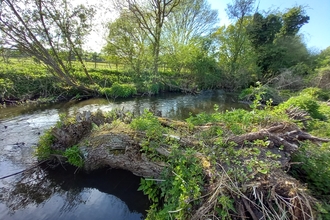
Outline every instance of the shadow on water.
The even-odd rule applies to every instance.
[[[140,178],[127,171],[108,169],[101,169],[90,173],[78,172],[74,175],[75,169],[73,168],[44,169],[39,167],[19,177],[9,189],[5,186],[0,187],[0,208],[6,206],[6,211],[2,211],[0,215],[1,219],[69,219],[132,219],[130,220],[142,219],[149,204],[148,199],[136,188],[139,184]]]
[[[77,219],[81,220],[88,219],[141,219],[148,206],[148,198],[136,190],[139,186],[139,178],[128,172],[117,170],[100,170],[87,174],[80,172],[74,175],[72,170],[64,171],[63,169],[57,170],[39,169],[35,172],[0,180],[0,219],[7,220],[23,219],[27,220],[31,219]],[[183,120],[193,115],[203,112],[209,113],[214,112],[214,104],[218,105],[220,111],[229,110],[235,108],[243,108],[248,109],[247,105],[238,103],[235,94],[228,94],[220,91],[206,91],[196,96],[171,93],[167,94],[161,94],[156,97],[140,97],[122,100],[91,99],[78,102],[74,101],[49,105],[37,104],[0,109],[0,177],[8,175],[27,168],[37,160],[33,155],[33,148],[37,143],[40,136],[48,129],[56,123],[62,113],[72,115],[78,112],[89,111],[121,109],[132,112],[136,115],[143,113],[144,109],[150,109],[161,112],[163,117]]]

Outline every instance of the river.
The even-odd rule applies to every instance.
[[[7,220],[22,219],[26,220],[33,219],[43,220],[62,219],[74,220],[101,219],[143,219],[149,206],[148,198],[137,190],[140,178],[128,172],[120,170],[104,169],[87,174],[76,169],[59,167],[55,170],[45,167],[36,169],[6,178],[0,180],[0,219]],[[37,162],[33,154],[34,148],[44,131],[54,125],[59,118],[60,114],[74,114],[78,112],[102,110],[109,111],[118,108],[133,112],[137,115],[142,113],[146,109],[152,109],[161,112],[162,116],[174,119],[184,120],[191,114],[197,114],[201,112],[213,112],[214,104],[218,104],[220,112],[234,108],[248,108],[245,104],[237,103],[237,96],[218,91],[205,91],[196,96],[171,93],[163,94],[156,97],[142,97],[120,100],[93,99],[54,104],[32,104],[0,109],[0,178],[27,169]]]

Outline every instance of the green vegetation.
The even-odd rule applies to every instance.
[[[3,58],[0,67],[0,102],[5,103],[35,99],[47,102],[71,98],[81,99],[96,96],[101,96],[113,99],[120,97],[124,98],[136,95],[153,95],[163,91],[180,91],[192,94],[205,89],[245,90],[245,99],[253,96],[250,86],[259,80],[264,86],[264,102],[271,97],[275,105],[290,97],[280,97],[280,89],[292,93],[311,86],[329,90],[329,47],[318,54],[311,53],[303,42],[303,37],[299,32],[300,28],[310,20],[303,6],[295,6],[284,11],[258,12],[254,0],[234,1],[227,6],[227,13],[233,23],[227,26],[217,27],[217,11],[212,10],[207,0],[167,1],[149,5],[145,7],[139,3],[127,8],[128,0],[116,2],[119,17],[108,23],[109,33],[106,44],[100,53],[83,51],[81,45],[91,26],[91,21],[96,8],[92,6],[79,5],[75,7],[56,7],[60,4],[70,6],[67,0],[57,0],[51,3],[43,3],[44,7],[35,7],[37,3],[29,0],[25,3],[33,9],[36,17],[32,17],[28,7],[23,9],[17,14],[13,14],[17,5],[9,1],[4,1],[3,8],[6,13],[1,18],[5,25],[0,27],[4,37],[0,42],[0,51]],[[35,21],[31,29],[21,17]],[[57,39],[47,30],[53,30],[63,38]],[[3,42],[16,42],[10,48]],[[52,14],[66,15],[64,20]],[[46,41],[34,36],[45,36]]]
[[[153,95],[163,91],[180,91],[193,94],[204,89],[224,89],[241,92],[240,98],[250,103],[251,111],[239,109],[219,113],[217,105],[213,114],[202,113],[188,118],[185,122],[168,121],[156,117],[146,110],[143,115],[133,118],[131,114],[114,111],[105,116],[101,113],[83,116],[79,120],[62,116],[60,122],[41,137],[36,152],[39,160],[54,159],[64,160],[77,167],[85,167],[86,159],[83,149],[107,145],[106,152],[114,156],[130,154],[156,165],[161,164],[162,171],[157,178],[142,179],[140,188],[153,203],[148,211],[147,219],[179,219],[216,218],[229,219],[237,217],[257,219],[261,213],[267,219],[311,219],[315,214],[321,219],[329,219],[330,168],[329,164],[330,112],[329,102],[330,96],[330,46],[316,55],[308,50],[299,31],[310,19],[303,6],[295,6],[284,11],[258,12],[255,0],[233,0],[226,10],[232,22],[227,26],[217,27],[217,12],[212,9],[206,0],[166,1],[156,0],[143,2],[127,0],[115,0],[118,17],[108,23],[107,43],[101,53],[83,51],[82,46],[86,35],[91,30],[96,8],[83,5],[72,6],[68,0],[40,1],[25,0],[26,7],[21,7],[17,1],[3,0],[1,4],[0,29],[1,33],[0,52],[3,59],[0,64],[0,103],[4,104],[32,99],[48,102],[71,98],[77,99],[101,96],[112,99],[141,95]],[[118,141],[124,132],[125,141],[112,147],[105,144]],[[126,143],[134,143],[135,151],[127,148]],[[79,142],[86,136],[91,137],[83,145]],[[111,132],[111,138],[103,135]],[[91,146],[92,140],[96,146]]]
[[[196,151],[188,148],[184,154],[173,146],[173,150],[170,156],[170,160],[167,161],[169,165],[163,172],[162,176],[165,181],[157,182],[157,180],[152,180],[146,181],[141,178],[141,185],[139,189],[142,189],[148,196],[152,195],[158,199],[152,199],[153,204],[148,211],[148,215],[147,219],[165,219],[169,218],[180,219],[189,219],[190,212],[195,206],[199,204],[199,200],[202,194],[203,186],[203,166],[200,161],[200,159],[195,157]],[[158,201],[162,201],[163,205]],[[148,183],[153,182],[153,185]],[[158,194],[155,194],[155,189]]]
[[[51,130],[48,130],[41,136],[38,143],[38,147],[36,149],[36,155],[39,160],[49,159],[51,154],[54,152],[51,150],[51,146],[53,143],[54,137],[51,133]]]
[[[209,124],[213,124],[212,128],[195,134],[199,141],[198,146],[213,146],[212,148],[206,147],[198,147],[186,148],[184,153],[179,148],[175,141],[171,148],[171,155],[166,161],[169,165],[163,174],[161,180],[142,180],[140,189],[146,193],[154,204],[148,212],[148,219],[191,219],[191,212],[197,204],[203,203],[203,185],[207,184],[204,171],[217,164],[224,169],[228,178],[235,181],[240,190],[244,192],[244,188],[252,182],[275,175],[276,171],[282,167],[279,159],[283,157],[284,148],[280,145],[277,150],[271,147],[271,139],[257,139],[251,142],[245,141],[242,147],[233,142],[228,142],[228,137],[235,135],[242,135],[252,132],[257,132],[260,128],[268,127],[275,123],[291,123],[284,106],[309,110],[323,106],[322,112],[327,112],[320,121],[318,117],[313,117],[314,111],[310,111],[312,116],[309,120],[309,132],[314,133],[319,129],[325,128],[322,133],[316,135],[326,138],[330,138],[329,129],[330,108],[318,100],[316,94],[321,91],[312,88],[304,91],[294,99],[309,103],[312,97],[315,103],[311,105],[304,105],[300,102],[290,100],[277,107],[268,106],[265,110],[259,110],[258,103],[261,99],[260,93],[255,98],[253,111],[235,110],[222,113],[218,112],[211,114],[202,113],[187,119],[190,129],[194,130],[198,127]],[[300,148],[292,157],[293,164],[289,173],[301,181],[307,184],[311,194],[320,199],[320,203],[314,203],[316,212],[320,218],[329,219],[329,208],[326,204],[330,194],[328,181],[330,177],[329,169],[330,143],[325,143],[319,146],[313,142],[308,141],[301,144]],[[230,193],[239,193],[233,188],[228,187],[225,183],[223,187],[227,189],[219,194],[214,206],[216,215],[228,220],[238,211],[234,204],[237,198]],[[208,155],[205,160],[197,159],[197,152]],[[306,97],[306,93],[310,93],[311,97]],[[144,120],[145,126],[149,123]]]
[[[123,134],[124,141],[138,146],[135,150],[136,158],[143,158],[141,162],[148,160],[154,164],[161,164],[162,170],[159,176],[142,178],[139,189],[147,195],[152,203],[148,212],[147,219],[190,219],[207,215],[225,219],[232,219],[239,213],[243,213],[246,217],[259,212],[271,219],[281,219],[277,216],[283,216],[288,219],[294,216],[312,216],[322,219],[329,218],[330,209],[327,204],[330,194],[329,182],[330,178],[329,162],[330,156],[330,121],[330,106],[322,100],[328,92],[317,88],[308,88],[278,106],[272,106],[270,101],[262,105],[263,95],[262,84],[254,89],[254,97],[250,111],[239,109],[219,113],[217,105],[213,114],[202,113],[187,118],[185,123],[156,117],[148,111],[137,117],[132,118],[132,114],[113,111],[104,116],[99,112],[80,122],[69,118],[61,117],[62,122],[58,123],[52,130],[55,135],[58,129],[68,132],[73,128],[77,131],[86,131],[86,122],[93,124],[89,127],[91,134],[86,137],[81,136],[81,142],[77,139],[60,150],[56,139],[48,132],[41,138],[37,152],[39,158],[44,159],[52,153],[66,157],[69,163],[79,167],[89,163],[83,155],[87,148],[96,149],[106,145],[110,149],[112,140],[118,140],[119,136],[110,136]],[[127,153],[131,159],[131,150],[122,151],[116,148],[107,152],[113,156],[123,157]],[[254,207],[254,211],[248,210],[249,206]],[[249,205],[238,206],[247,202]],[[285,197],[291,200],[281,200]]]
[[[75,166],[79,168],[83,167],[84,161],[80,151],[78,147],[76,145],[69,148],[67,148],[63,154],[63,156],[65,156],[70,164]]]
[[[108,96],[112,98],[123,97],[123,98],[130,97],[136,94],[138,92],[133,84],[120,84],[116,82],[109,88],[102,88],[101,91],[104,95],[108,97]]]
[[[115,133],[106,143],[114,143],[123,132],[129,140],[123,143],[134,143],[135,151],[122,149],[123,144],[105,149],[107,153],[116,152],[115,156],[131,153],[163,168],[162,174],[156,178],[142,179],[140,188],[153,203],[148,212],[148,219],[194,219],[204,217],[230,219],[236,216],[257,219],[254,214],[263,215],[268,219],[310,219],[315,214],[325,219],[329,218],[330,208],[322,201],[329,201],[329,162],[330,114],[329,99],[330,65],[329,61],[330,47],[317,54],[312,54],[306,47],[299,32],[300,28],[310,20],[302,6],[295,6],[284,11],[258,12],[254,0],[233,0],[226,10],[232,22],[229,26],[217,27],[217,12],[212,9],[206,0],[164,1],[143,2],[124,0],[115,1],[118,17],[108,23],[107,43],[100,54],[81,50],[83,41],[90,28],[95,9],[80,5],[72,8],[67,0],[56,0],[49,2],[26,0],[27,7],[17,10],[16,2],[3,0],[0,20],[1,40],[0,44],[3,61],[0,65],[0,103],[40,98],[44,101],[56,101],[67,98],[76,99],[103,96],[112,99],[137,95],[153,95],[163,91],[181,91],[192,94],[204,89],[242,90],[240,98],[251,103],[251,111],[240,109],[218,113],[216,105],[214,114],[202,113],[188,118],[185,122],[167,122],[146,111],[141,116],[133,118],[131,114],[113,112],[106,116],[98,114],[78,120],[62,117],[59,123],[41,137],[36,153],[39,159],[64,158],[76,167],[83,167],[85,163],[79,142],[83,137],[95,133],[106,139],[103,134],[110,131]],[[83,144],[88,147],[93,136]],[[100,63],[109,65],[98,69]],[[307,191],[297,179],[306,184]],[[7,42],[15,42],[10,49]],[[87,65],[87,61],[91,61],[94,65]]]

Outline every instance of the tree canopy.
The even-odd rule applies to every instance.
[[[38,0],[40,1],[28,0],[24,1],[23,5],[21,1],[15,0],[6,0],[1,1],[0,28],[1,32],[6,36],[6,44],[11,45],[19,50],[32,56],[41,61],[48,69],[52,73],[60,79],[65,81],[69,85],[77,87],[83,87],[87,90],[83,85],[78,85],[71,73],[71,62],[72,56],[77,58],[84,72],[90,80],[90,82],[93,82],[84,64],[82,57],[82,51],[81,47],[83,43],[85,35],[90,31],[90,20],[94,12],[94,8],[88,8],[83,5],[72,6],[67,0]]]

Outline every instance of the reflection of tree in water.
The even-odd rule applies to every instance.
[[[80,199],[81,195],[82,188],[71,188],[70,190],[66,190],[62,188],[63,182],[54,181],[49,172],[39,167],[22,174],[22,175],[17,181],[6,186],[0,188],[0,201],[7,206],[11,213],[13,213],[18,210],[23,209],[30,205],[38,206],[42,204],[51,198],[55,194],[60,195],[65,201],[62,208],[60,210],[62,211],[70,211],[84,200]]]
[[[140,178],[127,171],[103,168],[87,174],[81,171],[75,174],[75,168],[66,167],[66,171],[62,167],[54,169],[48,169],[39,167],[23,174],[20,178],[18,178],[13,182],[5,186],[0,188],[0,203],[5,204],[8,208],[12,215],[15,212],[29,207],[27,206],[43,206],[56,197],[60,197],[63,203],[55,203],[62,205],[57,209],[59,213],[64,213],[73,212],[88,201],[90,193],[95,189],[102,193],[110,194],[118,198],[127,205],[128,209],[132,212],[145,213],[145,210],[149,207],[149,203],[148,199],[141,191],[137,191],[140,182]]]
[[[65,201],[65,202],[61,208],[60,209],[60,213],[72,212],[74,210],[79,206],[79,204],[87,202],[82,198],[81,190],[82,192],[82,188],[72,188],[68,191],[64,191],[64,193],[61,193]],[[83,190],[86,191],[87,191],[87,189]]]

